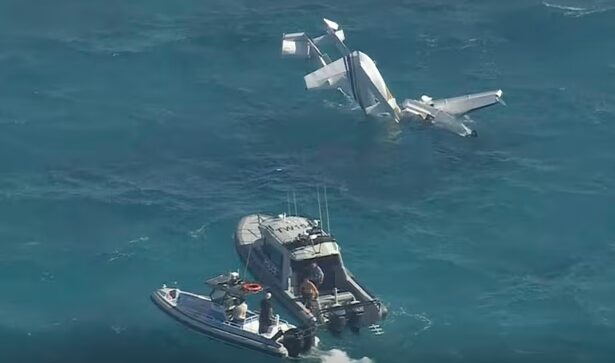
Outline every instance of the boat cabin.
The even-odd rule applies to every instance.
[[[335,238],[321,227],[319,221],[299,216],[254,214],[243,217],[238,224],[235,236],[236,247],[240,256],[255,277],[266,283],[283,303],[303,324],[310,325],[317,323],[326,324],[334,331],[339,332],[347,322],[350,329],[373,326],[386,316],[387,310],[385,306],[359,283],[344,265],[340,248]],[[302,296],[301,285],[306,277],[317,282],[318,296],[317,300],[312,301],[309,296]],[[312,275],[319,275],[322,271],[322,283],[319,278],[312,279]],[[318,268],[310,265],[316,264]]]
[[[265,255],[264,264],[276,281],[276,284],[296,298],[301,296],[299,287],[302,281],[307,275],[310,266],[314,261],[324,273],[324,280],[319,289],[321,303],[333,302],[334,295],[337,295],[337,299],[354,300],[348,276],[342,260],[339,247],[334,237],[323,230],[317,220],[312,220],[302,217],[281,215],[276,218],[271,218],[260,222],[259,227],[262,237],[261,251]]]

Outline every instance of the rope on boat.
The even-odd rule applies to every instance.
[[[254,243],[251,243],[249,248],[249,252],[247,258],[244,268],[244,270],[241,276],[243,277],[241,278],[245,278],[247,269],[250,259],[252,250]],[[257,215],[258,222],[260,223],[260,215]]]
[[[253,246],[252,245],[254,244],[251,244],[249,248],[249,251],[245,266],[244,265],[244,270],[242,274],[242,277],[245,278],[247,269],[250,259]]]

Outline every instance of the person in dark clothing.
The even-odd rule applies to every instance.
[[[267,292],[264,298],[260,303],[259,326],[259,334],[266,333],[271,325],[273,325],[274,318],[273,317],[273,312],[271,302],[271,293]]]

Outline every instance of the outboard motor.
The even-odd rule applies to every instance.
[[[283,337],[280,343],[287,349],[289,357],[296,358],[302,353],[306,353],[316,344],[315,329],[304,329],[292,328],[283,333]]]
[[[364,306],[360,306],[353,309],[349,312],[348,324],[351,330],[355,333],[359,333],[362,321],[362,318],[365,312]]]
[[[316,338],[315,334],[311,333],[309,334],[305,334],[303,340],[303,352],[301,353],[305,353],[307,352],[316,345]]]
[[[380,314],[381,320],[386,320],[386,319],[388,315],[388,309],[384,304],[380,304]]]
[[[340,335],[346,326],[347,321],[346,316],[346,310],[342,309],[332,311],[329,315],[329,320],[328,327],[331,332],[335,335]]]
[[[287,349],[289,357],[297,358],[303,349],[303,342],[300,337],[300,333],[298,328],[288,329],[285,333],[284,331],[283,337],[280,343]]]

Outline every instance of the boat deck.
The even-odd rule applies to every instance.
[[[209,301],[200,296],[184,292],[181,292],[177,301],[177,310],[194,319],[200,321],[222,324],[231,327],[237,328],[250,333],[257,334],[268,339],[272,337],[281,329],[285,330],[289,327],[287,321],[281,320],[278,325],[272,325],[266,333],[259,334],[259,316],[255,311],[248,310],[246,320],[242,323],[235,322],[227,319],[226,315],[221,315],[217,316],[209,307]]]
[[[256,215],[250,215],[243,218],[240,221],[236,231],[237,234],[236,239],[239,244],[246,246],[254,243],[254,242],[262,237],[261,233],[259,229],[259,216],[255,214]]]

